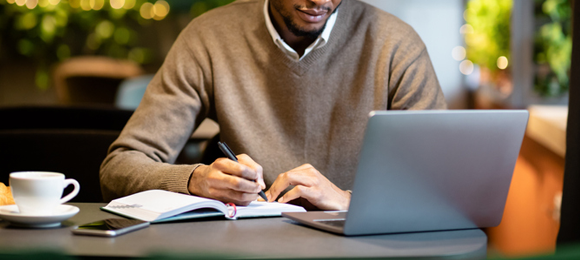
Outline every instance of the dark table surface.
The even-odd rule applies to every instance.
[[[83,257],[143,257],[152,254],[213,254],[254,258],[323,258],[352,257],[423,257],[486,258],[487,237],[483,231],[476,229],[452,231],[345,237],[309,228],[282,217],[232,220],[217,218],[182,222],[154,224],[147,228],[113,238],[73,235],[70,230],[71,226],[79,225],[98,220],[118,216],[99,210],[105,203],[69,203],[80,208],[80,213],[61,223],[61,227],[48,229],[35,229],[17,228],[4,221],[0,221],[0,252],[19,250],[48,250],[60,252],[67,255]]]

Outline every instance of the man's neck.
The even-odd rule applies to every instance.
[[[286,44],[287,44],[297,52],[299,56],[303,56],[305,51],[317,38],[313,38],[304,36],[297,36],[288,29],[282,17],[278,12],[274,11],[272,6],[270,3],[269,10],[270,18],[272,23],[274,27]]]

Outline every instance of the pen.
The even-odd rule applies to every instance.
[[[234,153],[229,147],[226,143],[220,142],[218,140],[218,145],[221,151],[230,159],[236,162],[238,162],[238,160]],[[260,190],[259,195],[261,197],[267,202],[268,202],[268,200],[265,194],[262,190]]]

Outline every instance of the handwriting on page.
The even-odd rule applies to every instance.
[[[110,208],[117,209],[134,208],[139,208],[143,207],[143,205],[137,204],[133,204],[129,205],[113,205],[109,206]]]

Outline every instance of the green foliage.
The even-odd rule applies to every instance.
[[[0,47],[6,50],[5,54],[17,53],[14,58],[26,57],[32,60],[37,64],[36,83],[39,88],[48,88],[50,80],[49,67],[56,62],[64,60],[72,56],[83,55],[101,55],[121,59],[129,59],[141,64],[151,63],[155,55],[155,50],[148,49],[142,41],[142,36],[138,32],[145,32],[144,28],[166,17],[157,17],[153,19],[144,19],[141,6],[148,3],[151,7],[158,0],[0,0]],[[182,12],[189,13],[194,17],[212,8],[232,2],[234,0],[166,0],[171,9],[169,14]],[[124,3],[121,8],[116,9],[111,6],[115,4]],[[27,7],[27,2],[34,3]]]
[[[570,0],[535,0],[535,12],[536,24],[540,25],[535,35],[534,54],[534,60],[537,65],[537,69],[534,82],[534,90],[539,94],[543,96],[550,97],[559,96],[568,92],[569,84],[569,76],[571,63],[572,43],[571,12]]]
[[[143,18],[139,18],[139,10],[136,4],[132,9],[114,9],[109,5],[105,5],[99,10],[88,10],[78,7],[74,7],[74,0],[69,1],[63,0],[54,5],[47,0],[41,0],[31,9],[25,5],[20,6],[14,3],[10,4],[5,0],[1,0],[0,5],[1,20],[0,28],[3,32],[2,37],[7,39],[2,47],[15,50],[18,54],[31,59],[37,63],[36,84],[41,88],[48,88],[50,79],[49,74],[49,66],[55,62],[64,60],[74,55],[102,55],[122,59],[131,58],[130,53],[139,49],[138,36],[133,28],[135,25],[146,24]],[[136,61],[140,63],[149,62],[150,56]]]
[[[465,35],[467,58],[480,66],[488,69],[492,72],[497,71],[497,59],[502,56],[510,58],[510,19],[513,2],[512,0],[470,0],[467,4],[464,17],[473,30]]]
[[[571,11],[570,0],[534,0],[535,7],[534,18],[535,16],[534,61],[537,65],[534,82],[534,90],[540,95],[546,97],[560,96],[568,92],[572,48],[571,25]],[[509,60],[510,46],[510,18],[513,0],[470,0],[467,4],[465,19],[472,29],[465,37],[467,48],[467,59],[480,66],[489,70],[492,74],[497,71],[497,58],[505,55]]]

